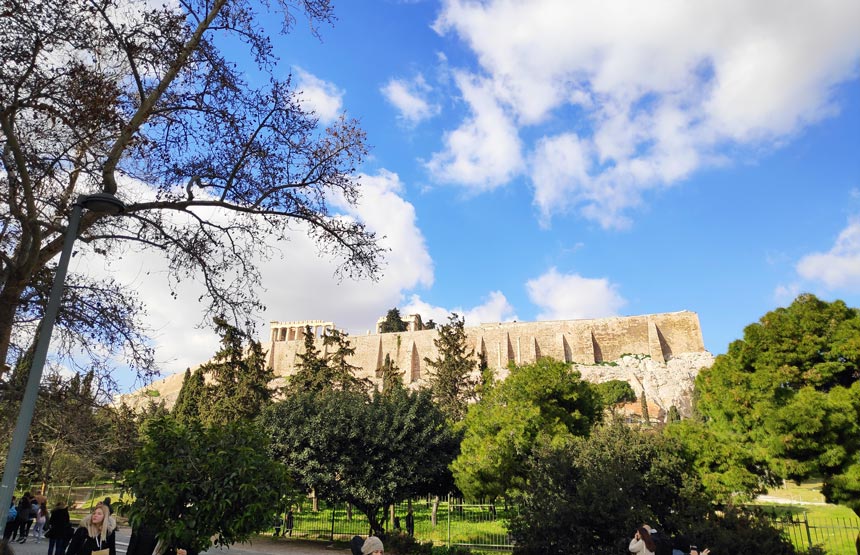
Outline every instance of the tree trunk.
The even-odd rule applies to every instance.
[[[314,488],[312,491],[312,512],[316,513],[317,512],[319,511],[318,501],[318,497]]]
[[[352,512],[352,504],[348,502],[346,504],[346,510],[347,520],[351,522],[353,517]]]
[[[11,285],[7,282],[0,293],[0,379],[2,379],[9,368],[6,363],[11,340],[12,329],[15,315],[23,288]]]
[[[431,525],[435,528],[437,524],[437,516],[439,504],[440,500],[438,495],[433,498],[431,514]]]

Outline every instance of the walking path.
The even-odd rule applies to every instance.
[[[755,500],[770,503],[776,503],[790,505],[802,505],[823,506],[828,505],[828,503],[822,502],[818,502],[804,501],[779,497],[768,495],[759,495]]]
[[[261,537],[249,543],[237,544],[225,549],[211,548],[205,554],[212,555],[350,555],[352,551],[339,545],[326,542],[299,540],[277,540]],[[14,543],[10,544],[16,555],[47,555],[48,545],[48,539],[43,539],[39,544],[32,535],[25,544]],[[125,555],[131,530],[126,526],[122,526],[117,532],[117,555]]]

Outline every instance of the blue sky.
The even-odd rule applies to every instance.
[[[377,283],[336,282],[331,276],[332,262],[318,257],[301,235],[280,247],[285,259],[262,261],[267,311],[259,317],[260,336],[267,337],[269,320],[329,319],[352,333],[364,333],[392,306],[441,321],[451,309],[466,315],[468,322],[578,318],[688,310],[699,313],[706,347],[717,355],[750,323],[805,291],[860,307],[860,5],[855,0],[767,2],[591,2],[547,0],[477,2],[368,0],[338,3],[335,27],[321,27],[321,41],[311,35],[301,17],[291,34],[275,39],[279,78],[291,73],[308,106],[325,122],[343,112],[360,120],[373,150],[360,171],[365,193],[359,209],[343,209],[386,237],[390,251],[385,277]],[[160,358],[168,374],[201,361],[214,352],[216,338],[209,330],[193,328],[201,318],[194,288],[172,301],[162,283],[145,281],[127,260],[123,270],[148,302]]]

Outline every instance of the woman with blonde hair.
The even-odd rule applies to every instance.
[[[66,551],[66,555],[116,555],[115,540],[116,521],[102,504],[97,504],[92,513],[84,518],[72,538]]]

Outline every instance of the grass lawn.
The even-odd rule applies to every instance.
[[[807,550],[810,544],[824,548],[829,555],[856,555],[855,541],[860,533],[860,518],[849,508],[837,505],[826,504],[820,491],[822,482],[808,482],[799,485],[790,483],[780,488],[768,492],[768,496],[792,501],[789,503],[761,501],[754,503],[773,512],[782,522],[782,528],[798,549]]]

